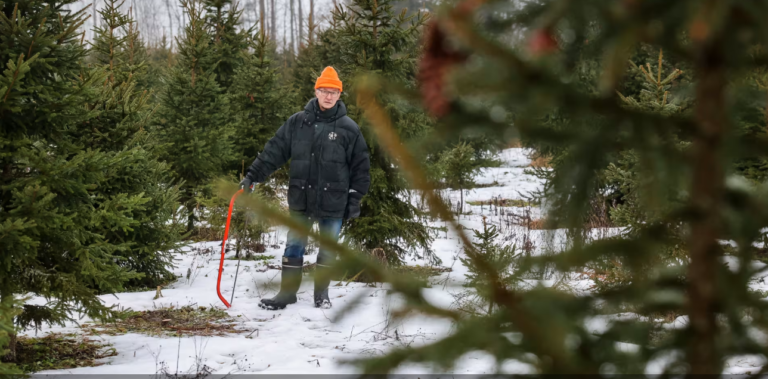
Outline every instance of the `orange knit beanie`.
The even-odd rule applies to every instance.
[[[317,78],[315,86],[315,89],[322,88],[335,88],[342,92],[342,83],[338,76],[336,70],[332,67],[328,65],[323,71],[320,77]]]

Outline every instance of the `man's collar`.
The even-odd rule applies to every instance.
[[[318,100],[314,105],[315,105],[315,110],[316,116],[317,116],[323,119],[327,119],[331,118],[336,115],[338,108],[338,103],[339,105],[338,99],[336,102],[333,107],[323,111],[321,108]]]

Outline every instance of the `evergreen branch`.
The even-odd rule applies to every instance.
[[[18,21],[18,7],[19,3],[17,2],[14,7],[14,9],[12,13],[11,20],[12,25],[14,25],[14,28]]]
[[[545,72],[523,61],[513,52],[479,34],[473,27],[472,13],[463,11],[457,7],[448,14],[448,19],[438,20],[446,25],[445,30],[453,35],[464,45],[470,47],[477,52],[496,58],[507,64],[523,78],[522,87],[528,83],[552,88],[551,93],[559,95],[563,104],[576,104],[584,102],[584,106],[594,112],[617,120],[638,119],[646,121],[649,126],[667,131],[667,129],[661,129],[661,125],[672,124],[684,132],[695,135],[700,132],[690,119],[663,117],[621,107],[613,98],[586,98],[581,92],[574,90],[571,86],[563,84],[560,80]],[[501,91],[508,91],[508,86],[497,88]],[[654,81],[653,77],[649,76],[650,81]],[[481,3],[486,0],[475,0]]]
[[[658,61],[658,76],[657,83],[659,83],[661,82],[662,64],[663,50],[660,49],[660,51]]]
[[[83,19],[71,24],[70,27],[63,31],[59,36],[59,38],[57,44],[59,45],[63,42],[64,38],[71,34],[74,31],[80,28],[91,16],[90,14]],[[61,27],[64,28],[63,24],[62,23],[61,14],[58,15],[60,24],[62,24]]]
[[[11,91],[19,75],[21,67],[23,63],[24,54],[22,53],[19,57],[16,65],[16,69],[14,72],[14,74],[9,86],[4,96],[3,101],[4,102],[6,102]]]
[[[409,178],[414,187],[426,194],[430,209],[449,224],[462,242],[466,253],[471,260],[488,279],[491,287],[492,299],[495,303],[508,308],[510,312],[510,318],[528,337],[534,340],[544,340],[545,331],[537,324],[535,317],[527,312],[521,305],[521,299],[518,294],[510,290],[501,282],[498,273],[476,249],[462,228],[458,226],[449,208],[435,192],[434,188],[416,160],[401,142],[391,124],[389,117],[376,99],[377,88],[376,81],[370,78],[364,78],[358,88],[358,97],[357,104],[365,110],[366,118],[370,120],[374,131],[384,147],[397,161],[399,165]],[[554,362],[567,362],[567,353],[562,346],[550,346],[542,345],[540,353],[552,357]]]
[[[33,47],[36,40],[39,35],[41,30],[47,19],[48,18],[43,18],[34,36],[33,37],[29,47],[27,56],[31,56],[32,50]],[[47,8],[49,6],[46,6],[46,10]]]
[[[650,72],[650,65],[649,67],[649,71],[647,71],[646,71],[645,67],[641,65],[639,67],[642,72],[651,83],[656,83],[653,77]]]
[[[676,69],[673,72],[665,78],[660,84],[665,85],[674,80],[684,73],[682,70]]]

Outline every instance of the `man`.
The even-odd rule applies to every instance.
[[[315,83],[316,98],[309,101],[304,110],[291,116],[266,145],[263,151],[249,168],[248,173],[241,183],[241,187],[251,189],[253,184],[263,182],[272,173],[291,158],[288,203],[291,215],[310,225],[317,221],[320,232],[338,240],[342,219],[359,217],[360,211],[360,201],[367,192],[370,184],[368,148],[357,124],[347,116],[345,104],[339,100],[343,85],[333,67],[326,67]],[[301,284],[303,260],[307,239],[289,230],[282,262],[281,290],[274,298],[261,300],[260,307],[271,310],[281,309],[297,301],[296,294]],[[314,297],[315,307],[330,308],[331,304],[328,293],[329,279],[328,271],[335,258],[333,252],[320,248],[316,267]]]

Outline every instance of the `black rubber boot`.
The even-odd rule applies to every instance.
[[[314,280],[315,285],[314,296],[315,307],[318,308],[329,309],[332,305],[329,298],[330,270],[330,262],[324,261],[319,257],[318,258]]]
[[[262,309],[275,310],[284,309],[288,304],[292,304],[297,302],[296,294],[300,286],[302,277],[303,257],[293,258],[283,257],[282,271],[281,276],[281,287],[279,293],[274,297],[270,299],[262,299],[259,305]]]

